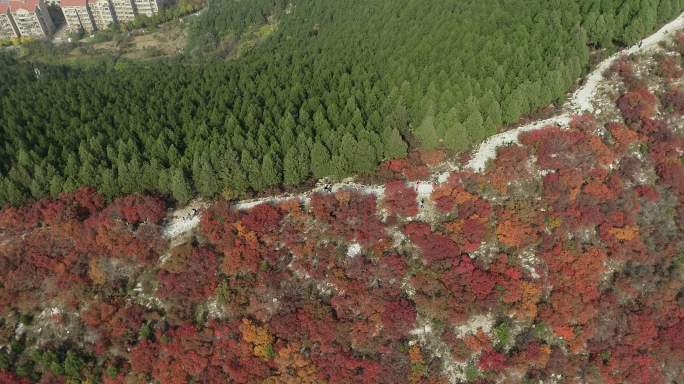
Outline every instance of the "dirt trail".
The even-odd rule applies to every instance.
[[[675,19],[664,26],[656,32],[633,46],[616,53],[603,61],[586,77],[583,85],[575,91],[563,108],[563,112],[558,115],[544,120],[533,122],[505,132],[492,136],[485,141],[474,151],[470,161],[466,164],[466,168],[478,172],[483,172],[488,161],[495,158],[497,148],[512,143],[516,143],[521,133],[535,130],[550,125],[567,126],[573,114],[595,111],[592,102],[598,86],[604,79],[604,72],[622,55],[628,55],[651,50],[657,48],[659,43],[669,38],[671,33],[684,27],[684,12]],[[321,186],[297,195],[289,194],[246,200],[235,203],[234,207],[239,210],[246,210],[263,203],[278,203],[289,199],[298,198],[307,204],[311,194],[318,192],[334,192],[340,189],[350,189],[382,197],[384,193],[384,185],[365,185],[348,181],[344,181],[333,185]],[[188,206],[177,210],[171,213],[164,231],[164,236],[169,239],[173,239],[192,231],[199,223],[199,212],[206,204],[196,200]],[[435,185],[446,181],[449,172],[459,168],[451,163],[446,163],[446,171],[442,170],[439,174],[433,174],[428,180],[411,183],[412,187],[418,192],[418,199],[429,197]]]
[[[658,43],[667,39],[672,32],[684,28],[684,12],[650,36],[631,47],[618,52],[604,60],[586,77],[583,85],[574,92],[563,108],[563,112],[557,116],[525,125],[499,134],[491,137],[482,143],[474,153],[466,167],[481,173],[485,168],[487,162],[496,157],[496,149],[501,146],[516,142],[520,134],[550,125],[566,126],[569,122],[572,115],[587,112],[594,112],[593,100],[599,85],[604,79],[604,74],[620,56],[643,52],[658,48]]]
[[[594,112],[592,101],[600,82],[604,79],[603,74],[620,56],[646,52],[658,48],[659,43],[669,38],[670,34],[684,27],[684,12],[653,34],[633,46],[618,52],[614,54],[600,63],[593,72],[588,75],[583,86],[574,92],[568,103],[564,109],[575,113],[590,112]]]

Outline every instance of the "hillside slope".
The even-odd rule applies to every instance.
[[[414,170],[389,165],[397,179],[376,188],[324,188],[306,196],[234,207],[222,199],[200,209],[198,228],[169,244],[163,237],[165,201],[133,194],[107,204],[92,188],[0,213],[0,380],[5,382],[202,383],[419,383],[586,382],[662,384],[677,382],[683,373],[684,204],[684,32],[660,50],[616,59],[602,79],[595,101],[602,113],[571,116],[568,125],[544,127],[521,134],[519,142],[497,149],[497,157],[480,173],[460,168],[435,178],[428,189],[407,180]]]
[[[108,198],[131,192],[159,192],[183,203],[195,195],[236,197],[252,192],[298,185],[320,177],[341,178],[355,173],[372,173],[381,161],[406,156],[407,145],[462,150],[496,132],[503,124],[515,122],[521,116],[562,98],[570,85],[587,69],[589,46],[635,41],[681,9],[681,0],[623,2],[554,0],[476,1],[303,1],[215,2],[198,19],[198,36],[210,35],[215,43],[266,21],[276,25],[269,37],[235,61],[225,62],[201,55],[194,60],[145,63],[123,62],[97,69],[42,68],[42,75],[25,79],[0,93],[0,129],[5,140],[0,149],[0,202],[18,205],[26,201],[73,190],[82,185],[94,186]],[[11,64],[30,74],[37,63]]]

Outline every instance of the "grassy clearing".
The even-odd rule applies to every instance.
[[[219,50],[225,53],[219,56],[228,59],[237,59],[256,47],[278,30],[278,22],[272,19],[268,24],[257,26],[252,26],[247,29],[239,39],[238,39],[232,34],[224,38],[223,42]]]
[[[96,53],[106,53],[129,59],[142,59],[175,56],[182,53],[186,44],[187,34],[186,24],[178,21],[175,21],[164,24],[155,30],[142,32],[143,30],[123,34],[123,36],[114,38],[110,41],[92,44],[86,42],[85,46],[92,49]],[[72,55],[78,55],[82,49],[80,47],[71,52]]]
[[[175,20],[153,28],[130,31],[108,31],[104,34],[98,34],[70,43],[57,44],[43,41],[35,41],[18,47],[20,58],[32,61],[39,61],[54,64],[83,65],[95,65],[104,61],[115,61],[120,58],[142,60],[176,56],[183,53],[187,38],[187,22]]]

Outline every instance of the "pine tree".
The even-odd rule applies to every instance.
[[[383,150],[384,159],[386,160],[398,158],[402,158],[406,156],[408,146],[404,141],[401,135],[397,129],[393,129],[388,127],[383,130],[382,141],[384,144],[384,152]]]
[[[503,111],[503,119],[504,123],[508,124],[515,123],[520,117],[523,112],[524,105],[524,101],[519,92],[514,91],[505,99]]]
[[[642,20],[643,19],[636,17],[632,22],[625,30],[623,37],[624,43],[630,45],[636,43],[642,35],[646,29]]]
[[[671,15],[675,13],[675,8],[676,4],[673,4],[673,0],[661,0],[658,7],[657,12],[657,18],[659,22],[662,22],[669,19]]]
[[[331,176],[333,173],[331,165],[331,158],[330,153],[326,147],[322,143],[317,141],[314,144],[311,151],[311,167],[313,174],[316,179],[320,179],[326,177]]]
[[[67,177],[63,185],[62,190],[64,192],[72,192],[76,190],[81,185],[75,177],[70,176],[68,177]]]
[[[195,187],[199,194],[204,197],[212,197],[216,195],[219,191],[219,187],[217,177],[215,172],[213,168],[209,162],[206,158],[202,158],[199,167],[200,167],[199,172],[198,178],[195,182]]]
[[[175,200],[182,204],[186,203],[190,200],[191,196],[191,192],[189,187],[185,176],[182,170],[178,168],[173,168],[171,171],[170,188],[172,196]]]
[[[65,176],[74,176],[78,174],[79,167],[78,165],[78,161],[75,154],[73,153],[69,153],[67,157],[67,163],[64,171]]]
[[[521,115],[561,98],[589,63],[589,45],[636,42],[659,23],[673,18],[684,0],[594,0],[543,2],[528,8],[522,0],[486,3],[474,1],[459,4],[459,13],[450,12],[454,5],[383,1],[382,12],[365,12],[362,2],[324,2],[297,20],[314,19],[321,23],[321,33],[289,23],[279,34],[293,38],[259,46],[266,54],[245,56],[239,65],[217,61],[197,63],[167,62],[162,72],[150,66],[118,63],[119,72],[79,69],[78,76],[71,76],[72,69],[42,65],[43,77],[52,85],[38,92],[17,92],[38,86],[32,65],[0,56],[0,106],[10,102],[14,107],[0,110],[0,120],[5,140],[0,146],[3,162],[0,173],[14,185],[3,185],[0,204],[8,202],[8,194],[31,197],[73,189],[85,184],[94,185],[111,197],[123,192],[159,191],[170,195],[172,169],[182,169],[190,190],[206,195],[227,187],[234,197],[249,189],[259,189],[284,179],[295,185],[310,176],[344,175],[373,168],[376,161],[405,156],[409,138],[426,147],[467,148],[466,131],[476,142],[493,133],[503,123],[515,123]],[[215,0],[220,12],[204,12],[200,30],[218,45],[230,33],[240,34],[265,22],[265,15],[278,16],[248,2]],[[377,30],[362,28],[349,49],[340,50],[334,37],[350,25],[384,26]],[[357,145],[341,150],[343,134],[352,135]],[[264,4],[288,4],[287,0],[257,0]],[[248,150],[252,157],[242,161],[242,150]],[[112,86],[124,79],[125,87]],[[37,165],[46,167],[43,175]],[[51,182],[59,174],[59,183]]]
[[[289,149],[285,155],[283,169],[283,178],[285,185],[292,186],[302,183],[308,177],[309,171],[309,160],[306,146],[302,145],[298,145]]]
[[[639,36],[642,36],[656,27],[658,15],[657,14],[657,4],[660,0],[642,0],[641,9],[637,16],[642,23],[642,29],[638,31]]]
[[[461,123],[456,120],[449,129],[445,132],[445,137],[444,142],[446,147],[453,151],[459,152],[463,151],[467,149],[470,143],[470,139],[467,133],[461,124]]]
[[[448,131],[451,130],[455,123],[459,122],[459,112],[456,108],[452,107],[445,113],[441,113],[437,116],[436,127],[438,134],[441,138],[444,138]]]
[[[432,113],[428,113],[423,120],[420,125],[416,128],[415,133],[416,136],[421,143],[423,147],[430,149],[436,148],[439,144],[439,139],[438,134],[435,127],[434,114]]]
[[[315,132],[319,135],[331,129],[330,124],[327,120],[322,110],[317,110],[314,114],[313,120]]]
[[[354,165],[355,170],[359,172],[369,172],[375,169],[378,163],[375,152],[374,148],[365,138],[361,138],[357,141],[357,145],[352,155],[353,157],[349,158],[349,163]]]
[[[34,199],[39,199],[43,197],[47,192],[48,183],[45,182],[44,170],[41,167],[35,166],[33,176],[30,183],[29,188],[31,195]]]
[[[59,175],[55,174],[51,179],[49,185],[49,190],[50,196],[54,198],[58,196],[62,191],[62,186],[63,188],[64,181]]]
[[[223,166],[218,169],[219,177],[221,181],[220,185],[224,188],[228,188],[238,194],[246,191],[248,187],[247,177],[240,164],[240,157],[233,149],[222,152],[222,159],[221,163]]]
[[[486,136],[486,131],[484,126],[484,122],[482,116],[479,112],[475,112],[469,116],[463,124],[465,130],[468,134],[471,140],[471,143],[478,143],[482,141]]]
[[[22,204],[25,200],[26,196],[16,184],[10,180],[6,178],[4,183],[3,188],[5,192],[5,195],[9,203],[14,206],[18,206]]]
[[[196,189],[200,182],[201,167],[200,162],[200,155],[199,153],[195,153],[193,157],[191,168],[190,167],[191,173],[191,178],[192,182],[196,187]]]
[[[485,120],[490,119],[495,130],[500,127],[503,123],[502,111],[500,104],[496,100],[492,100],[492,102],[488,105],[484,111],[484,113],[486,116]]]
[[[135,155],[128,164],[127,168],[129,172],[129,179],[132,185],[130,189],[132,193],[137,192],[144,191],[144,186],[142,181],[143,177],[143,165],[139,157],[140,156]]]
[[[273,158],[272,153],[267,153],[264,157],[261,166],[261,175],[265,187],[271,187],[279,185],[282,181],[282,177],[281,172],[279,165]]]
[[[253,191],[259,191],[263,189],[264,183],[261,174],[261,168],[260,163],[257,162],[247,150],[243,150],[241,157],[241,168],[245,171],[249,185]]]
[[[494,123],[490,117],[488,117],[485,121],[483,125],[484,129],[484,136],[483,140],[487,138],[496,134],[498,126]]]
[[[342,179],[348,175],[351,171],[350,169],[351,167],[346,157],[342,154],[337,154],[332,156],[332,175],[337,179]]]
[[[64,362],[64,374],[68,377],[72,379],[79,379],[81,376],[81,372],[85,364],[81,358],[77,354],[70,350],[66,354]]]
[[[43,188],[36,179],[31,180],[31,181],[29,189],[32,197],[35,199],[39,199],[45,195],[45,191]]]
[[[157,158],[152,158],[149,163],[143,164],[143,169],[141,175],[140,183],[144,189],[149,191],[153,191],[158,189],[158,176],[161,171],[161,167]]]
[[[101,167],[99,170],[99,176],[98,189],[106,198],[110,199],[117,195],[119,191],[114,173],[111,169]],[[162,190],[157,183],[156,187],[161,190]],[[61,183],[61,181],[55,181],[55,183]],[[52,182],[51,184],[51,195],[52,193]],[[55,176],[57,180],[59,180],[58,176]]]
[[[611,39],[612,33],[608,31],[608,26],[605,19],[605,16],[602,14],[598,16],[593,27],[592,34],[598,39],[598,43],[604,48],[608,48],[612,46],[612,42]]]

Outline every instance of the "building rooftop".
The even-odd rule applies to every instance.
[[[61,7],[80,7],[87,6],[88,4],[88,0],[61,0],[61,4],[60,2]]]
[[[23,9],[28,11],[33,12],[37,8],[39,4],[39,0],[9,0],[9,7],[11,11],[15,11]]]

